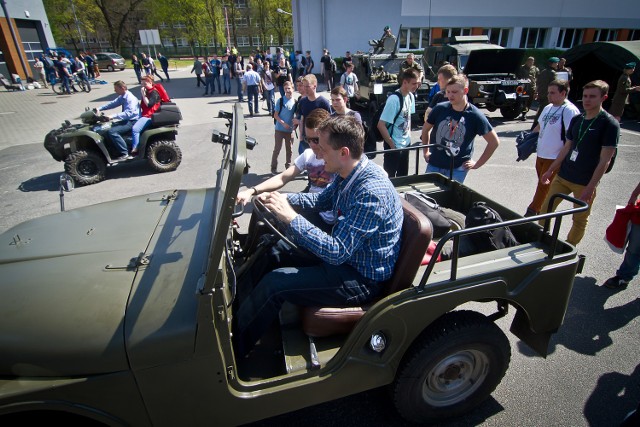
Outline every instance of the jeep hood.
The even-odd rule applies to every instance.
[[[477,74],[494,74],[507,73],[516,74],[519,67],[523,62],[525,51],[521,49],[499,49],[489,49],[475,50],[471,51],[464,68],[464,72],[467,76]]]
[[[194,345],[192,331],[181,345],[175,337],[194,327],[192,319],[183,314],[190,310],[175,307],[184,300],[183,287],[187,280],[194,284],[187,292],[193,301],[197,279],[202,275],[203,265],[192,265],[191,259],[195,250],[207,251],[209,241],[201,234],[210,232],[211,219],[203,219],[203,205],[211,202],[208,190],[190,190],[190,192],[167,192],[129,198],[68,211],[25,222],[0,235],[0,372],[0,376],[80,376],[129,370],[137,350],[150,336],[166,338],[179,350],[167,351],[167,357],[175,357],[175,351],[183,353]],[[151,347],[147,350],[157,354],[159,349]]]

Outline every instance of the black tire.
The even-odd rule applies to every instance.
[[[61,95],[65,94],[65,91],[64,86],[61,82],[57,82],[51,85],[52,89],[56,94]]]
[[[427,423],[463,415],[476,407],[493,392],[502,379],[509,365],[511,354],[509,341],[500,328],[482,314],[471,311],[454,311],[444,315],[431,325],[406,354],[391,389],[394,403],[399,413],[407,420],[419,423]]]
[[[66,173],[72,176],[77,185],[88,185],[97,183],[104,180],[106,175],[106,161],[98,154],[91,151],[78,151],[69,155],[65,160],[64,166]]]
[[[451,225],[451,230],[453,231],[460,230],[465,228],[465,215],[462,213],[449,208],[441,207],[443,215],[450,221]]]
[[[88,93],[91,92],[91,84],[83,80],[82,79],[79,83],[81,90]]]
[[[157,172],[168,172],[177,169],[180,163],[181,163],[182,155],[181,151],[177,144],[173,141],[167,140],[160,140],[152,143],[147,150],[147,156],[150,167]]]
[[[500,112],[503,117],[508,120],[512,120],[516,118],[521,114],[522,110],[520,107],[516,106],[506,106],[504,107],[500,107]]]
[[[108,65],[110,66],[107,66],[107,70],[110,72],[111,72],[115,71],[114,67],[112,65]]]

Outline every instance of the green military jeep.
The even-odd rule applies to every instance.
[[[550,217],[557,227],[562,216],[587,208],[583,202],[578,208],[525,219],[441,174],[418,174],[394,180],[398,192],[417,191],[431,196],[441,204],[464,213],[475,201],[484,201],[499,211],[506,223],[451,231],[440,238],[428,265],[421,261],[433,237],[429,219],[405,202],[401,254],[384,296],[365,307],[285,307],[280,318],[248,359],[237,360],[232,342],[237,284],[261,251],[246,249],[253,236],[240,230],[235,198],[241,184],[250,140],[246,138],[241,105],[236,104],[228,134],[215,133],[213,140],[222,144],[223,156],[214,188],[168,191],[71,210],[25,222],[0,235],[0,313],[0,425],[45,421],[65,425],[199,426],[243,424],[386,385],[400,414],[409,421],[426,422],[466,414],[490,395],[507,371],[511,354],[508,338],[495,321],[511,307],[517,310],[510,330],[541,355],[546,355],[549,337],[561,327],[580,260],[575,248],[557,238],[559,227],[544,229],[532,221]],[[519,242],[518,246],[461,257],[456,252],[461,237],[480,230],[509,225]],[[435,262],[446,241],[454,241],[451,260]],[[486,305],[488,315],[459,308],[468,301]]]
[[[527,79],[517,79],[517,70],[524,61],[525,49],[507,49],[499,45],[489,43],[488,36],[456,36],[451,39],[440,40],[443,44],[426,47],[423,56],[423,60],[426,65],[425,76],[429,81],[437,82],[437,70],[446,63],[455,66],[459,73],[463,73],[469,78],[469,87],[468,98],[471,103],[479,107],[483,107],[492,112],[499,109],[503,117],[509,120],[516,118],[525,109],[527,100],[531,95],[531,82]]]

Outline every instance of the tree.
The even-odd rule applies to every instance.
[[[150,8],[154,7],[155,3],[147,0],[91,0],[102,14],[109,37],[112,48],[117,52],[121,51],[123,38],[130,22],[130,18],[136,11],[141,10],[144,4],[148,3]]]
[[[207,28],[208,12],[205,3],[200,0],[155,0],[152,22],[170,24],[171,29],[178,26],[180,35],[186,37],[192,50],[193,55],[201,55],[204,47],[205,54],[210,39],[209,32]],[[196,47],[198,47],[198,51],[196,53]]]
[[[84,50],[83,41],[88,33],[94,33],[96,29],[96,23],[100,23],[100,13],[91,0],[44,0],[43,2],[52,31],[54,38],[58,44],[62,44],[68,41],[72,44],[75,51],[78,52]]]
[[[225,30],[225,24],[224,13],[223,0],[205,0],[205,4],[208,16],[209,22],[212,28],[212,36],[215,48],[219,46],[221,40],[225,40],[229,46],[229,41],[226,40],[227,38]]]

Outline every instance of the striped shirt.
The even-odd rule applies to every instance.
[[[399,254],[403,212],[399,196],[383,170],[364,156],[346,179],[339,176],[322,193],[298,193],[286,195],[291,205],[303,208],[312,208],[322,211],[333,210],[337,219],[330,235],[323,232],[298,214],[290,224],[288,231],[295,243],[308,250],[325,262],[334,265],[347,264],[352,266],[365,277],[378,282],[386,280],[392,276],[394,266]]]

